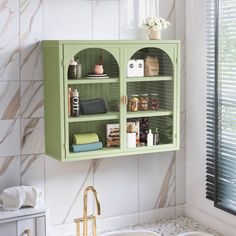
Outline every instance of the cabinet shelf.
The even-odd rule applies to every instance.
[[[180,111],[180,45],[180,41],[174,40],[159,40],[133,41],[112,40],[107,41],[101,40],[82,41],[58,40],[47,40],[43,42],[44,94],[45,110],[45,150],[46,154],[60,161],[90,160],[90,159],[144,154],[171,151],[179,149]],[[70,93],[69,87],[73,93],[77,89],[81,100],[101,97],[105,98],[110,112],[100,114],[82,115],[78,117],[68,117],[69,109],[75,109],[77,105],[77,101]],[[130,60],[144,60],[148,56],[157,57],[159,65],[159,76],[135,77],[127,77],[127,73],[128,65]],[[103,144],[103,149],[83,152],[71,152],[70,148],[74,141],[73,134],[85,134],[87,133],[96,133],[98,140]],[[133,112],[127,111],[127,102],[133,102],[126,97],[133,94],[140,95],[139,102],[141,102],[141,94],[147,94],[151,97],[157,94],[159,105],[161,109],[155,111],[151,110]],[[127,148],[129,141],[129,135],[127,135],[127,128],[131,128],[131,132],[136,132],[136,140],[132,139],[133,143],[146,143],[146,136],[149,129],[153,132],[157,127],[160,135],[160,145],[152,146],[143,146],[132,148]],[[82,66],[83,74],[81,79],[69,80],[67,74],[69,65],[71,58],[78,58]],[[90,72],[94,65],[100,63],[101,57],[104,70],[109,78],[104,77],[86,78],[86,72]],[[92,105],[88,105],[90,110],[93,109]]]
[[[105,147],[99,150],[90,151],[84,152],[70,152],[68,155],[68,160],[72,160],[78,158],[79,156],[81,160],[86,159],[91,159],[90,156],[96,157],[98,158],[102,156],[103,158],[106,155],[110,155],[112,154],[121,152],[121,149],[119,147],[113,148],[112,147],[110,148]]]
[[[164,116],[168,116],[173,114],[174,113],[170,110],[162,109],[160,109],[156,111],[145,111],[131,112],[127,112],[127,113],[126,117],[128,118],[132,118],[149,117]]]
[[[98,114],[88,115],[81,115],[78,117],[69,117],[68,120],[69,123],[78,122],[96,121],[103,120],[110,120],[119,119],[119,113],[117,112],[109,112],[107,113]]]
[[[117,78],[108,78],[104,79],[94,78],[89,78],[85,79],[85,78],[83,79],[71,80],[67,80],[67,84],[69,85],[84,84],[92,84],[107,83],[118,83],[119,81],[119,79]]]
[[[169,81],[173,80],[172,76],[158,76],[156,77],[127,77],[126,80],[128,82],[139,82],[154,81]]]

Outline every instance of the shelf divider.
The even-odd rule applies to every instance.
[[[173,114],[174,113],[170,110],[162,109],[160,109],[156,111],[149,111],[151,110],[145,111],[131,112],[127,112],[126,118],[131,118],[142,117],[146,117],[163,116],[168,116]]]
[[[86,115],[81,115],[78,117],[70,117],[66,120],[70,123],[77,122],[98,121],[99,120],[110,120],[119,119],[119,113],[117,112],[109,112],[107,113],[98,114]]]
[[[85,84],[91,84],[106,83],[117,83],[119,82],[119,78],[108,78],[104,79],[98,78],[90,78],[92,79],[88,78],[84,78],[82,79],[70,80],[66,80],[66,82],[68,85]]]
[[[173,80],[173,77],[171,76],[157,76],[153,77],[128,77],[126,78],[126,82],[139,82],[154,81],[169,81]]]

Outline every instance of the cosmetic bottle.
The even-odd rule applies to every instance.
[[[153,146],[153,135],[151,129],[149,129],[149,132],[147,136],[147,146]]]
[[[71,100],[71,111],[72,109],[71,114],[73,117],[78,117],[79,115],[79,93],[77,89],[76,88],[73,92],[73,94]]]
[[[75,58],[72,58],[69,64],[68,71],[67,76],[68,74],[68,79],[77,79],[77,62],[73,59]]]
[[[159,145],[160,141],[160,137],[159,132],[157,127],[153,135],[153,145]]]

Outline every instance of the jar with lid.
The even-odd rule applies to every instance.
[[[133,94],[135,95],[129,95],[128,98],[128,105],[127,110],[130,111],[134,112],[138,111],[139,103],[139,99],[137,94]]]
[[[148,98],[148,94],[140,94],[139,97],[139,109],[140,111],[144,111],[148,110],[148,103],[149,99]]]
[[[154,93],[150,94],[149,95],[149,110],[158,110],[160,108],[159,105],[159,101],[158,94]]]

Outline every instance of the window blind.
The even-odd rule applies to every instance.
[[[236,0],[208,0],[208,36],[207,41],[208,45],[207,58],[207,80],[208,85],[207,92],[208,92],[207,99],[207,185],[206,198],[214,200],[215,206],[236,215]]]

